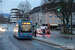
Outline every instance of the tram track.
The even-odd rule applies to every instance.
[[[35,49],[39,50],[43,50],[43,49],[33,44],[29,43],[30,42],[34,41],[32,40],[26,40],[28,41],[24,40],[20,40],[13,36],[10,37],[9,35],[9,38],[8,38],[10,42],[14,47],[18,50],[17,48],[19,47],[16,47],[17,45],[15,45],[13,41],[10,40],[11,39],[20,44],[18,45],[20,46],[26,48],[23,50],[30,50],[31,47],[33,50]],[[34,47],[35,48],[32,47],[33,45]]]
[[[14,37],[13,34],[9,33],[8,32],[8,37],[12,44],[16,46],[19,50],[45,50],[50,49],[48,50],[53,49],[55,50],[58,49],[50,45],[45,44],[41,42],[34,40],[29,40],[23,39],[25,40],[20,40]],[[17,49],[16,48],[16,50],[17,50]]]
[[[18,39],[19,39],[13,36],[13,37],[11,37],[9,36],[9,38],[8,38],[12,45],[18,50],[29,50],[26,47],[24,47],[24,44],[22,44],[23,42]],[[10,39],[10,38],[12,38]],[[11,40],[11,39],[13,39]],[[13,40],[13,41],[12,41]],[[17,42],[17,43],[16,43]]]
[[[39,48],[39,50],[43,50],[43,49],[31,43],[28,43],[33,41],[29,41],[29,42],[25,40],[24,40],[20,42],[25,43],[26,43],[35,47],[35,48]],[[29,46],[27,49],[28,50]],[[24,44],[24,46],[25,46],[25,45]]]
[[[28,42],[27,43],[28,39],[27,41],[25,40],[20,40],[13,36],[13,34],[8,33],[8,36],[10,37],[7,38],[10,43],[14,46],[16,50],[20,49],[21,47],[24,48],[22,47],[26,48],[23,50],[30,50],[31,47],[33,50],[35,49],[38,50],[43,50],[43,49],[35,45]],[[18,45],[21,46],[19,49]],[[33,40],[30,40],[31,43]],[[18,43],[16,44],[15,44],[16,41]],[[12,39],[12,40],[11,41],[11,39]],[[33,46],[35,47],[32,47]],[[14,42],[14,41],[15,41],[15,42]]]
[[[10,44],[16,49],[14,50],[19,50],[9,39],[7,34],[6,40],[7,39]],[[5,33],[6,33],[6,32],[5,31]]]
[[[23,42],[27,43],[36,47],[40,49],[41,50],[47,50],[48,47],[48,49],[52,48],[58,48],[53,46],[52,45],[41,42],[35,40],[31,41],[28,41],[24,40]],[[46,46],[46,47],[45,48],[45,46]],[[53,50],[54,50],[55,49],[53,49]]]
[[[55,48],[50,45],[45,44],[41,42],[34,40],[29,40],[23,39],[25,40],[20,40],[16,38],[13,36],[14,37],[10,36],[9,39],[11,42],[12,43],[20,50],[20,49],[23,50],[47,50],[48,47],[48,49]],[[11,39],[12,39],[12,40],[11,41]],[[17,43],[16,44],[16,42],[17,42]]]
[[[10,44],[17,50],[19,50],[9,39],[7,34],[7,39]]]

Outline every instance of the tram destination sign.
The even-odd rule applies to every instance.
[[[29,22],[23,22],[20,24],[32,24]]]

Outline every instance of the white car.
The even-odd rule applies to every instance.
[[[0,26],[0,33],[1,33],[5,32],[5,28]]]
[[[40,28],[41,30],[49,27],[45,26],[40,26]]]
[[[38,34],[43,34],[42,30],[39,28],[36,29],[36,30]]]

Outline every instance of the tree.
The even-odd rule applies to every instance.
[[[23,14],[23,17],[28,17],[29,13],[31,10],[31,6],[29,2],[27,1],[25,2],[21,2],[18,6],[19,9],[20,7],[20,13]]]
[[[61,12],[63,16],[63,18],[64,19],[65,19],[65,22],[64,24],[64,20],[63,19],[64,29],[65,27],[65,23],[66,24],[66,28],[68,24],[69,26],[68,22],[69,24],[69,19],[71,16],[72,12],[72,8],[73,0],[67,0],[69,1],[64,0],[60,0],[59,4],[60,3]],[[65,33],[69,33],[69,29],[68,28],[68,32]],[[69,5],[69,6],[68,7],[68,5]],[[66,29],[66,31],[67,31],[67,30]]]
[[[66,32],[67,30],[66,28],[65,30],[65,25],[67,28],[68,22],[69,24],[69,19],[72,15],[71,16],[72,12],[72,10],[73,6],[72,8],[73,2],[73,0],[66,0],[68,1],[64,0],[60,0],[59,2],[55,3],[55,1],[53,0],[54,1],[49,0],[42,0],[45,1],[47,3],[47,2],[46,1],[50,1],[48,3],[52,4],[50,3],[52,3],[56,4],[54,5],[53,6],[57,5],[55,9],[55,13],[63,22],[64,27],[64,33],[65,33],[69,33],[69,29],[68,30],[68,32]],[[72,25],[71,26],[71,34],[72,32]],[[56,9],[56,8],[60,7],[60,9]],[[62,17],[58,15],[62,14]],[[70,23],[72,24],[72,22]],[[59,4],[59,5],[58,6],[58,4]],[[71,19],[71,21],[72,21],[72,20]]]

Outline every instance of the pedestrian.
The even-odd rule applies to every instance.
[[[43,29],[43,33],[42,37],[46,38],[45,35],[45,29]]]
[[[37,31],[35,29],[34,37],[36,37],[36,35]]]

